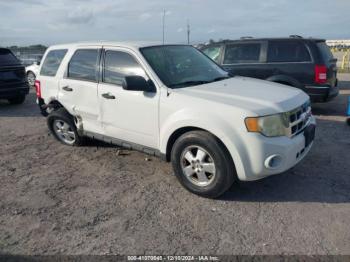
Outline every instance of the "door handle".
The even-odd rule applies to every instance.
[[[73,89],[68,86],[64,86],[63,88],[62,86],[62,89],[69,92],[73,91]]]
[[[115,99],[115,96],[109,93],[105,93],[101,95],[103,96],[102,97],[106,99]]]

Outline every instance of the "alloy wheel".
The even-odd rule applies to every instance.
[[[181,165],[183,173],[188,180],[192,183],[198,186],[202,187],[207,186],[212,183],[215,177],[216,171],[215,164],[212,157],[206,150],[201,147],[197,146],[190,146],[185,148],[181,156]]]
[[[69,124],[62,120],[55,120],[53,123],[53,128],[55,133],[60,140],[65,143],[70,145],[74,144],[74,143],[76,139],[75,134],[72,128]]]

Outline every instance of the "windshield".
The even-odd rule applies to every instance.
[[[160,46],[148,47],[140,49],[141,52],[147,61],[164,84],[171,88],[179,88],[196,85],[208,83],[221,80],[229,77],[227,72],[222,69],[209,58],[193,47],[191,46],[183,46],[179,45],[177,46]]]

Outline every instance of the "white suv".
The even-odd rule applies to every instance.
[[[193,47],[184,45],[152,45],[128,43],[105,43],[97,42],[53,46],[48,49],[44,57],[36,83],[37,100],[43,114],[48,116],[47,120],[49,128],[57,139],[67,145],[81,145],[86,136],[161,157],[165,160],[171,161],[176,175],[182,185],[192,192],[205,197],[217,197],[226,191],[236,179],[247,181],[255,180],[286,171],[303,159],[312,146],[315,132],[315,121],[312,115],[308,96],[299,89],[265,81],[242,77],[230,76],[209,58]]]

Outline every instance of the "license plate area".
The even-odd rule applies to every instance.
[[[315,137],[315,132],[316,126],[312,124],[310,125],[309,125],[305,128],[304,132],[305,142],[305,148],[309,146],[311,144]]]

